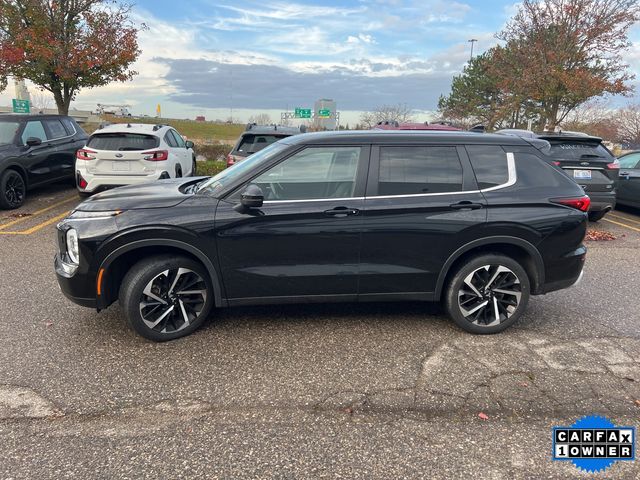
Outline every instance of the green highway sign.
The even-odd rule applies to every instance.
[[[297,118],[311,118],[311,109],[297,108],[295,108],[294,114],[296,119]]]
[[[331,114],[331,110],[329,109],[319,109],[318,112],[318,117],[321,118],[330,118]]]
[[[30,102],[27,100],[22,100],[14,99],[12,100],[13,106],[13,112],[16,113],[30,113]]]

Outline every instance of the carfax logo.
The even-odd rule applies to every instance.
[[[577,421],[571,427],[553,427],[553,459],[563,461],[570,460],[577,467],[588,472],[601,472],[617,461],[635,461],[635,427],[616,427],[611,421],[604,417],[594,416],[586,416]]]

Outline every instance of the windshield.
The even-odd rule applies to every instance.
[[[249,157],[245,160],[235,164],[207,180],[198,190],[198,193],[205,193],[215,196],[223,187],[248,171],[258,167],[269,160],[282,151],[287,148],[287,144],[278,143],[274,143]]]
[[[0,122],[0,145],[13,144],[18,129],[20,125],[18,122]]]

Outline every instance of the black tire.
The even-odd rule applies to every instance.
[[[22,176],[15,170],[10,169],[5,171],[4,171],[0,177],[0,208],[9,210],[18,208],[23,205],[26,197],[26,184]]]
[[[161,342],[175,339],[188,335],[201,326],[208,316],[214,304],[214,293],[212,284],[206,269],[199,263],[186,257],[170,255],[159,255],[141,260],[128,271],[120,285],[119,300],[131,328],[147,339]],[[203,293],[184,293],[184,292],[205,292]],[[178,288],[185,288],[181,292]]]
[[[530,295],[530,280],[525,270],[515,259],[499,254],[484,254],[471,258],[463,263],[451,279],[445,292],[445,307],[449,316],[459,327],[468,332],[478,334],[491,334],[501,332],[517,321],[526,308]]]
[[[192,168],[191,175],[192,177],[197,176],[197,163],[195,158],[193,158],[192,163]]]
[[[175,178],[180,178],[182,177],[182,173],[181,166],[179,165],[177,165],[175,169]]]
[[[589,212],[588,214],[588,218],[590,222],[596,222],[602,219],[608,212],[605,210],[600,210],[602,211]]]

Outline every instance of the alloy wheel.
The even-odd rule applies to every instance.
[[[148,328],[160,333],[173,333],[183,330],[193,323],[201,314],[205,306],[207,298],[207,287],[205,282],[199,274],[187,268],[175,268],[166,270],[155,276],[144,288],[139,305],[140,313],[143,321]]]
[[[15,207],[19,206],[23,203],[25,191],[25,186],[24,182],[22,178],[19,174],[12,174],[7,180],[5,184],[5,198],[7,202],[10,206]]]
[[[483,326],[492,326],[497,325],[511,317],[516,311],[520,303],[522,293],[520,280],[513,271],[503,265],[484,265],[466,276],[458,292],[458,304],[460,311],[466,320],[476,325]]]

